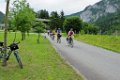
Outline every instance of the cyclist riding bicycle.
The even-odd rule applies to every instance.
[[[61,32],[62,33],[60,28],[58,28],[57,33],[57,43],[58,43],[61,36]]]
[[[74,32],[72,28],[71,28],[69,32],[68,33],[68,34],[67,40],[68,42],[71,37],[73,40],[74,36]]]
[[[56,33],[54,29],[52,32],[52,40],[54,40]]]

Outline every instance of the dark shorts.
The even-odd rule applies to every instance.
[[[56,36],[60,38],[62,36],[60,34],[56,34],[58,35]]]

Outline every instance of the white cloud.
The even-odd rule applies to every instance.
[[[5,12],[5,4],[6,6],[5,1],[1,0],[0,3],[0,12],[1,10],[4,14]]]
[[[101,0],[27,0],[27,2],[29,2],[31,7],[34,8],[35,11],[37,11],[41,9],[45,9],[49,11],[49,12],[54,11],[60,11],[62,10],[66,13],[64,14],[69,14],[77,12],[83,10],[86,6],[95,4],[97,2]],[[5,11],[5,7],[2,7],[6,5],[5,4],[4,0],[0,0],[0,11]],[[14,0],[10,0],[12,1]]]
[[[83,10],[86,6],[95,4],[97,2],[101,0],[38,0],[33,2],[32,0],[28,0],[29,3],[30,1],[30,6],[31,4],[32,8],[33,6],[36,11],[42,9],[46,9],[51,12],[52,11],[59,11],[64,10],[65,14],[69,14],[77,12]]]

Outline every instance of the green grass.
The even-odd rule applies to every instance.
[[[62,37],[63,35],[64,37],[68,35],[66,33],[62,33]]]
[[[80,35],[75,35],[75,39],[79,40],[80,41],[84,42],[97,46],[110,50],[120,53],[120,36],[106,35],[82,35],[78,34]]]
[[[9,62],[8,60],[8,65],[5,67],[0,66],[0,80],[84,80],[69,66],[68,66],[55,50],[51,45],[49,41],[48,40],[41,37],[40,42],[40,44],[37,44],[37,35],[33,34],[32,34],[24,41],[23,41],[19,44],[20,48],[19,52],[22,59],[23,65],[24,63],[24,68],[22,69],[20,69],[13,55],[11,55]],[[14,37],[14,35],[13,33],[9,33],[8,36],[8,44],[13,41]],[[20,41],[21,39],[21,35],[17,33],[17,39],[15,40]],[[3,41],[3,35],[4,34],[0,33],[0,41]]]

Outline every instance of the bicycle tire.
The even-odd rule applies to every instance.
[[[0,54],[0,59],[1,59],[3,55],[2,54],[1,52]]]
[[[6,61],[8,61],[10,56],[12,52],[11,50],[10,50],[7,55],[6,57]]]
[[[71,48],[73,48],[73,40],[71,40]]]
[[[14,56],[15,56],[18,63],[21,69],[23,68],[23,65],[21,60],[19,56],[17,51],[14,52]]]
[[[61,43],[61,39],[59,38],[58,42]]]
[[[0,61],[3,57],[2,48],[0,48]]]
[[[0,52],[0,63],[2,60],[2,54]]]
[[[71,47],[72,49],[73,47],[73,39],[71,37],[69,43]]]

